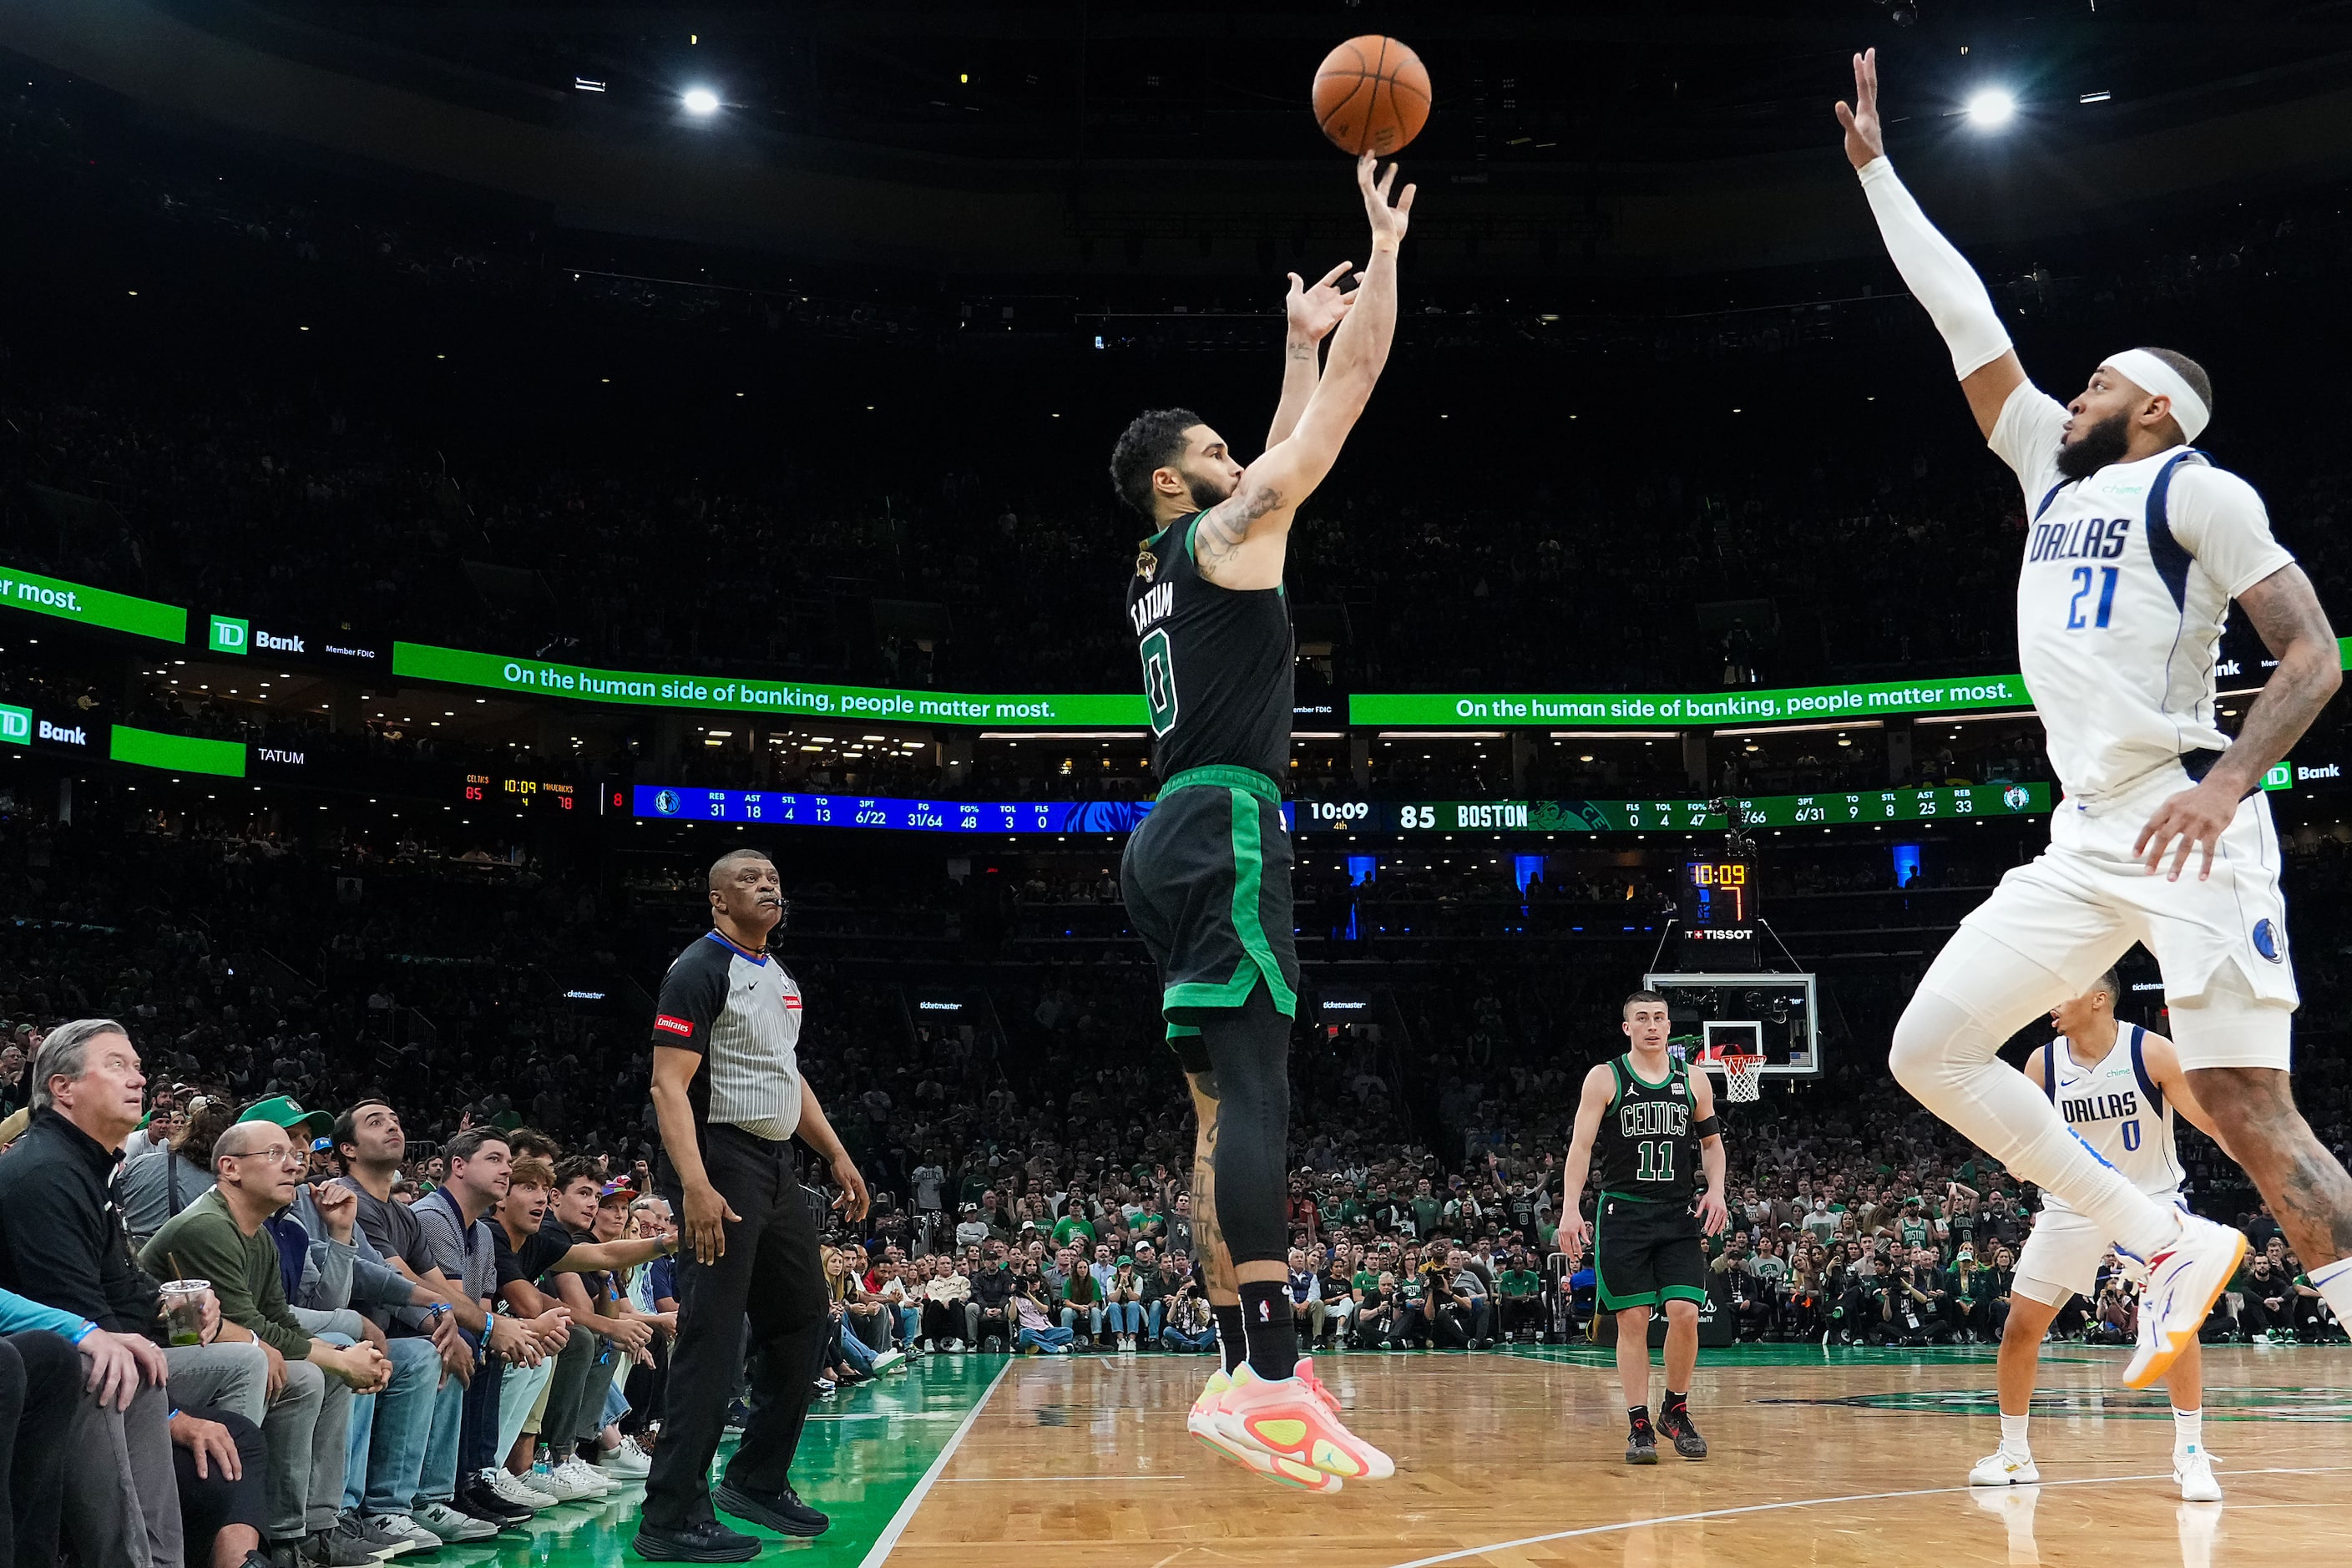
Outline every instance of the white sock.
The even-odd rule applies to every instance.
[[[2172,1411],[2175,1431],[2175,1454],[2185,1454],[2201,1447],[2201,1405],[2198,1410],[2184,1411],[2175,1406]]]
[[[2352,1257],[2347,1257],[2308,1271],[2307,1277],[2340,1323],[2352,1325]]]
[[[2027,1433],[2030,1413],[2012,1415],[2004,1413],[2000,1417],[2001,1431],[2001,1448],[2005,1453],[2017,1458],[2031,1457]]]

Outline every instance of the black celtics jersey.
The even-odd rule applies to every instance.
[[[1192,540],[1201,513],[1177,521],[1140,546],[1126,602],[1139,650],[1154,741],[1153,769],[1161,784],[1190,769],[1218,764],[1249,767],[1281,784],[1287,771],[1294,698],[1293,638],[1287,599],[1282,588],[1237,592],[1219,587],[1198,574]]]
[[[1616,1087],[1595,1139],[1594,1156],[1603,1194],[1687,1205],[1696,1195],[1700,1140],[1692,1132],[1693,1103],[1685,1065],[1674,1061],[1667,1080],[1654,1085],[1638,1076],[1629,1052],[1610,1062]]]

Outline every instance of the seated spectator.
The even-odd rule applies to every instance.
[[[239,1412],[262,1427],[270,1455],[265,1493],[272,1550],[299,1551],[305,1561],[332,1568],[362,1568],[374,1555],[341,1526],[351,1392],[375,1392],[390,1383],[391,1363],[372,1345],[338,1346],[312,1336],[294,1316],[283,1290],[278,1246],[265,1231],[266,1221],[291,1204],[302,1156],[282,1126],[245,1121],[222,1132],[214,1148],[215,1186],[158,1230],[140,1257],[148,1272],[209,1279],[221,1305],[221,1339],[259,1342],[268,1363],[270,1394]]]
[[[1049,1300],[1042,1277],[1033,1275],[1023,1278],[1010,1298],[1017,1324],[1017,1349],[1023,1353],[1067,1354],[1073,1336],[1065,1308],[1065,1323],[1055,1325],[1048,1316]]]
[[[124,1026],[110,1019],[82,1019],[60,1026],[45,1036],[33,1059],[28,1126],[0,1161],[0,1288],[95,1326],[77,1341],[97,1389],[79,1403],[67,1445],[63,1532],[85,1568],[137,1568],[151,1563],[202,1562],[213,1568],[236,1568],[260,1550],[259,1516],[252,1490],[244,1490],[244,1457],[258,1458],[259,1434],[236,1415],[218,1412],[200,1394],[257,1385],[265,1367],[257,1354],[238,1346],[184,1345],[175,1377],[160,1344],[162,1311],[158,1283],[135,1264],[107,1185],[118,1152],[139,1119],[144,1075]],[[205,1298],[205,1340],[217,1334],[216,1300]],[[180,1468],[182,1455],[205,1457],[205,1477]]]
[[[954,1352],[979,1342],[979,1309],[971,1301],[971,1283],[950,1256],[935,1258],[931,1275],[923,1285],[922,1330],[925,1349]]]
[[[1182,1279],[1166,1299],[1158,1340],[1164,1349],[1176,1352],[1197,1353],[1215,1351],[1217,1342],[1210,1303],[1189,1277]]]
[[[1013,1314],[1011,1300],[1016,1284],[1002,1243],[989,1242],[985,1259],[971,1279],[971,1300],[978,1310],[973,1328],[979,1348],[1001,1352],[1012,1348],[1014,1330]]]
[[[1320,1277],[1308,1267],[1305,1249],[1293,1247],[1287,1255],[1288,1284],[1292,1314],[1301,1345],[1310,1349],[1322,1341],[1329,1316],[1322,1296]]]
[[[1542,1276],[1529,1268],[1530,1258],[1523,1248],[1513,1248],[1507,1268],[1498,1279],[1497,1321],[1504,1342],[1517,1343],[1524,1333],[1530,1341],[1546,1328],[1542,1309]]]
[[[196,1097],[166,1146],[126,1160],[117,1174],[115,1188],[125,1227],[134,1247],[141,1247],[167,1221],[214,1184],[210,1156],[215,1141],[237,1118],[233,1105],[225,1099]]]
[[[457,1465],[466,1394],[476,1361],[476,1336],[502,1332],[444,1276],[428,1252],[411,1194],[403,1202],[399,1188],[406,1139],[397,1113],[381,1100],[362,1100],[336,1118],[329,1136],[345,1173],[333,1184],[353,1195],[355,1279],[380,1279],[384,1286],[365,1303],[369,1317],[383,1331],[395,1378],[383,1394],[366,1397],[373,1406],[364,1438],[355,1423],[350,1468],[362,1474],[364,1513],[372,1528],[399,1533],[420,1530],[446,1542],[493,1539],[508,1514],[495,1519],[466,1511],[457,1500]],[[347,1500],[354,1483],[347,1475]]]

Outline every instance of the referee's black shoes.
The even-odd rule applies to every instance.
[[[642,1520],[632,1547],[637,1556],[649,1561],[699,1563],[740,1563],[757,1556],[762,1548],[758,1538],[736,1531],[712,1520],[689,1522],[678,1527],[660,1527]]]
[[[713,1491],[714,1503],[719,1510],[792,1537],[812,1537],[824,1533],[831,1522],[826,1515],[806,1505],[789,1486],[772,1493],[755,1493],[723,1481]]]

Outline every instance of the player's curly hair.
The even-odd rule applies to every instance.
[[[1153,472],[1174,462],[1183,453],[1185,430],[1202,422],[1193,411],[1180,407],[1149,410],[1136,416],[1115,444],[1109,471],[1118,496],[1147,521],[1157,521],[1151,479]]]

